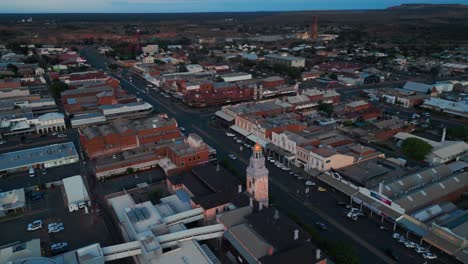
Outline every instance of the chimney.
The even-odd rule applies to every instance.
[[[317,248],[316,251],[316,260],[319,260],[321,257],[321,250]]]
[[[263,207],[263,203],[259,202],[259,211],[262,211]]]
[[[446,133],[446,129],[444,126],[443,131],[441,142],[444,142],[445,141]]]
[[[250,198],[250,203],[249,203],[251,208],[253,208],[253,198]]]
[[[240,183],[238,186],[238,193],[242,193],[242,186]]]
[[[296,229],[294,231],[294,240],[298,240],[299,238],[299,231],[300,230]]]

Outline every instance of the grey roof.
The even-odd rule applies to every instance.
[[[70,157],[77,157],[78,155],[74,145],[71,141],[66,143],[50,145],[27,149],[11,152],[0,154],[0,171],[6,171],[15,169],[34,165]]]
[[[416,92],[425,93],[433,88],[433,86],[421,83],[413,82],[409,81],[404,85],[403,89],[408,90],[414,91]]]
[[[291,56],[283,56],[279,54],[269,54],[264,56],[266,57],[264,58],[269,58],[285,60],[294,61],[301,60],[305,60],[304,58]]]

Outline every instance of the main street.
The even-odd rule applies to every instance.
[[[285,172],[268,163],[268,167],[270,171],[270,193],[276,205],[285,211],[294,213],[306,223],[313,226],[317,220],[326,223],[329,228],[322,233],[324,237],[337,241],[341,241],[354,246],[362,263],[396,263],[384,253],[383,248],[389,248],[395,251],[400,257],[399,263],[423,263],[422,258],[412,250],[407,249],[392,239],[389,231],[379,230],[379,224],[372,219],[363,218],[355,222],[349,222],[343,215],[343,208],[337,206],[336,202],[348,199],[341,194],[330,191],[326,192],[319,192],[313,187],[307,196],[304,192],[304,183],[294,178]],[[165,113],[177,119],[179,125],[186,128],[187,133],[193,132],[198,134],[211,146],[217,150],[218,159],[224,159],[230,154],[234,154],[239,157],[232,162],[240,173],[245,171],[251,151],[246,149],[241,150],[239,145],[225,135],[225,131],[211,126],[210,124],[214,111],[200,111],[189,109],[173,99],[164,97],[156,90],[146,88],[148,83],[144,80],[134,76],[131,83],[128,77],[130,73],[124,72],[123,77],[116,76],[121,82],[123,88],[152,104],[156,111]],[[89,58],[90,52],[87,53],[89,62],[96,61],[98,54],[90,54],[93,58]]]

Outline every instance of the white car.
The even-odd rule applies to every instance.
[[[64,226],[63,223],[50,223],[48,226],[48,233],[57,233],[64,230]]]
[[[179,127],[182,132],[184,132],[186,129],[183,127]]]
[[[317,184],[315,182],[311,181],[306,181],[305,185],[306,184],[308,186],[314,186]]]
[[[59,134],[57,135],[59,138],[63,138],[68,136],[65,134]]]
[[[269,162],[271,163],[275,163],[277,162],[273,159],[270,159]]]
[[[425,253],[429,251],[423,247],[419,246],[416,246],[415,251],[418,253]]]
[[[423,258],[428,259],[437,259],[437,256],[429,252],[424,253],[422,254]]]
[[[294,175],[296,173],[292,171],[289,172],[290,175]]]
[[[51,250],[54,251],[61,250],[67,247],[68,245],[68,243],[66,242],[61,242],[57,243],[51,245]]]
[[[228,157],[233,160],[237,159],[237,157],[235,155],[231,154],[229,154]]]
[[[235,135],[232,133],[226,132],[226,136],[230,137],[234,137]]]
[[[418,245],[416,243],[409,241],[407,241],[404,243],[405,247],[410,248],[414,248]]]
[[[392,236],[393,238],[398,239],[401,235],[398,233],[393,233]]]
[[[7,143],[7,141],[5,140],[0,140],[0,145]]]
[[[27,230],[30,231],[34,231],[42,228],[42,220],[37,220],[33,221],[34,222],[28,224]]]

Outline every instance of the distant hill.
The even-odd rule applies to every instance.
[[[402,11],[406,10],[413,11],[417,10],[417,11],[421,10],[422,11],[436,10],[445,9],[460,9],[460,8],[464,9],[468,9],[468,5],[456,4],[401,4],[403,5],[389,7],[385,10],[391,10]]]

